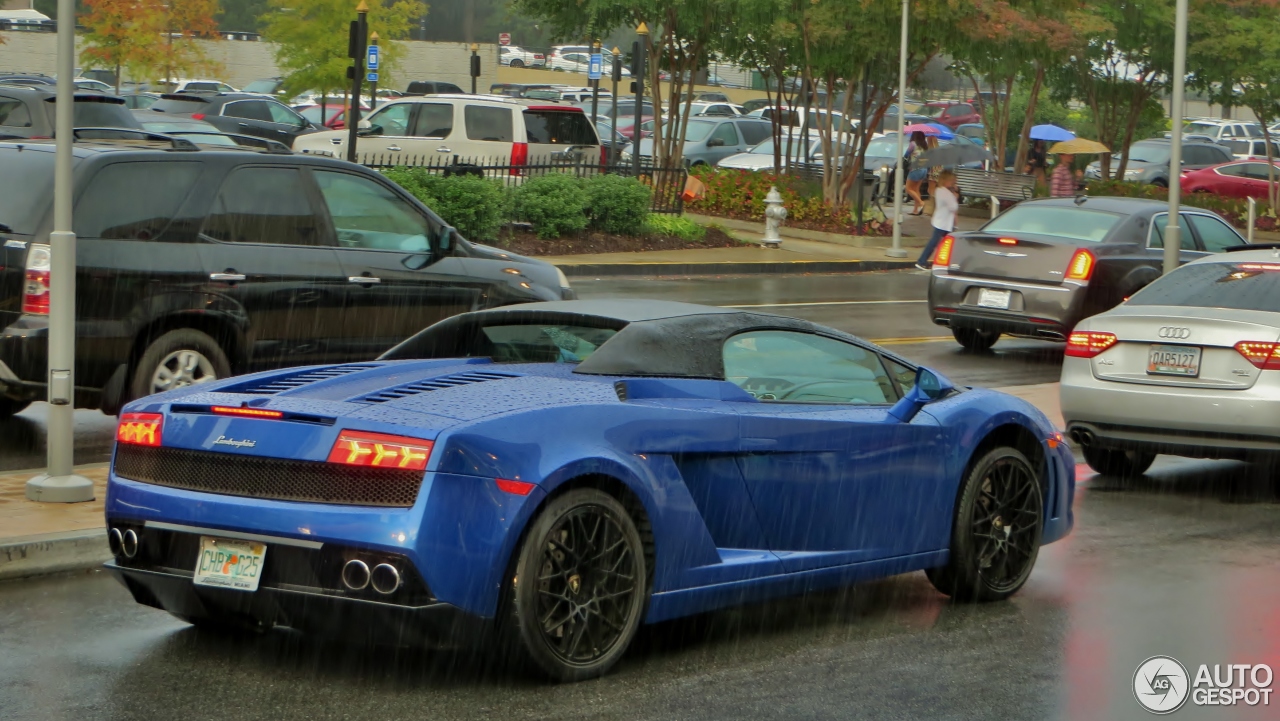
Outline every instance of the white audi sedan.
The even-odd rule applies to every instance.
[[[1061,379],[1061,404],[1069,435],[1083,448],[1086,461],[1098,473],[1133,477],[1147,471],[1157,454],[1251,460],[1280,457],[1280,249],[1230,251],[1196,260],[1153,282],[1119,306],[1080,322],[1069,335]]]

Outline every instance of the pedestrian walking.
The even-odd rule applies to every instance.
[[[907,172],[905,188],[907,194],[913,201],[912,216],[922,215],[924,205],[920,190],[922,182],[928,178],[928,169],[924,167],[914,167],[919,156],[923,154],[927,148],[926,135],[920,131],[914,131],[910,139],[905,162]]]
[[[1047,181],[1047,173],[1048,161],[1045,140],[1035,140],[1032,145],[1027,157],[1027,162],[1023,172],[1035,176],[1037,188],[1043,187]]]
[[[938,175],[934,190],[934,211],[931,218],[932,233],[915,266],[921,270],[929,270],[932,266],[932,257],[941,239],[954,230],[959,199],[956,174],[952,171],[943,169]]]
[[[1050,179],[1050,196],[1055,197],[1071,197],[1075,195],[1078,175],[1071,170],[1075,155],[1067,154],[1060,154],[1056,165]]]

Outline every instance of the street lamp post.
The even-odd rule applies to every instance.
[[[635,118],[633,128],[633,156],[632,160],[634,177],[639,177],[641,165],[640,149],[644,86],[644,78],[647,49],[648,29],[645,23],[641,22],[636,31],[639,37],[633,47],[633,66],[632,73],[635,90]],[[655,135],[653,142],[653,152],[656,161],[656,148],[660,139]]]
[[[612,87],[612,100],[610,112],[611,121],[610,128],[612,134],[610,138],[610,164],[621,164],[616,145],[618,113],[619,89],[618,85],[621,77],[621,50],[616,46],[611,51],[613,64],[611,69]]]
[[[593,127],[596,126],[598,115],[599,83],[600,85],[599,77],[591,79],[592,94],[591,117]],[[601,51],[602,43],[597,40],[592,44],[592,58],[601,55]]]
[[[357,159],[358,124],[361,118],[360,107],[361,86],[363,79],[365,54],[367,49],[368,37],[367,17],[368,7],[365,0],[361,0],[357,8],[357,20],[351,23],[349,34],[349,56],[352,60],[352,65],[348,69],[352,82],[351,101],[346,120],[348,134],[347,153],[347,160],[354,163]]]
[[[75,23],[75,0],[58,0],[57,47],[57,76],[55,114],[55,133],[56,137],[53,229],[49,238],[50,268],[50,302],[48,336],[48,429],[46,443],[47,471],[29,480],[25,489],[26,498],[35,501],[58,502],[81,502],[95,499],[92,481],[73,473],[76,246],[76,236],[73,230],[73,182]]]
[[[1188,15],[1188,0],[1176,0],[1174,60],[1171,101],[1172,129],[1170,153],[1170,167],[1168,189],[1168,223],[1166,228],[1163,257],[1163,273],[1169,273],[1178,268],[1181,243],[1179,219],[1181,179],[1184,88]]]
[[[470,60],[471,94],[477,94],[477,80],[480,73],[480,59],[478,55],[479,45],[476,43],[471,43],[470,48],[471,53]]]
[[[904,187],[905,164],[904,159],[905,146],[904,141],[905,118],[904,103],[906,88],[909,9],[909,0],[902,0],[901,32],[899,62],[899,84],[897,98],[898,123],[897,138],[897,163],[895,177],[894,218],[892,247],[886,250],[886,256],[896,258],[904,258],[908,255],[902,247],[902,198]]]

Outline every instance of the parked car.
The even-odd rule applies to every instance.
[[[547,69],[558,71],[565,71],[585,74],[589,73],[590,53],[586,52],[567,52],[560,54],[553,54],[547,61]],[[608,54],[602,57],[602,74],[606,77],[611,77],[613,64],[612,55]],[[622,67],[620,71],[621,77],[630,77],[631,73],[628,68]]]
[[[322,127],[332,130],[338,130],[346,127],[346,106],[342,104],[333,104],[325,103],[295,108],[300,115],[317,127]],[[361,107],[361,115],[367,115],[368,107]]]
[[[225,146],[233,147],[239,145],[235,139],[221,131],[215,126],[204,121],[142,109],[132,111],[134,116],[145,130],[184,138],[198,144]]]
[[[492,649],[553,681],[571,682],[602,676],[622,658],[641,626],[791,594],[814,593],[868,579],[922,570],[935,589],[959,602],[996,602],[1013,596],[1030,578],[1041,546],[1067,537],[1074,523],[1075,461],[1068,445],[1046,415],[1025,400],[983,388],[958,388],[936,373],[846,333],[794,318],[660,301],[605,300],[549,303],[468,313],[430,327],[374,362],[301,368],[218,382],[132,403],[122,417],[106,490],[105,521],[113,559],[105,564],[139,602],[213,629],[239,621],[261,628],[279,624],[322,631],[352,626],[369,642],[465,644],[463,654]]]
[[[517,46],[499,46],[499,61],[501,65],[509,66],[514,68],[529,67],[546,67],[546,58],[545,54],[524,49]]]
[[[1215,142],[1220,142],[1230,139],[1240,139],[1263,138],[1262,127],[1258,123],[1233,120],[1198,118],[1185,123],[1183,131],[1184,138],[1188,136],[1199,136]],[[1165,132],[1164,137],[1169,138],[1171,133]]]
[[[357,150],[361,162],[447,159],[457,156],[467,162],[520,166],[573,160],[598,161],[601,157],[599,137],[581,108],[535,100],[462,94],[405,98],[382,105],[367,117],[368,127],[361,130]],[[326,131],[300,138],[295,147],[303,152],[344,156],[348,133],[340,131]]]
[[[528,91],[538,89],[551,89],[557,86],[553,84],[539,83],[535,84],[525,83],[493,83],[489,88],[489,94],[510,97],[524,97]]]
[[[778,155],[784,164],[784,171],[789,156],[792,164],[821,164],[823,156],[823,148],[821,138],[816,130],[810,131],[809,136],[808,152],[805,151],[805,134],[797,129],[790,128],[784,130],[779,142],[776,146]],[[718,168],[762,172],[774,172],[775,140],[769,137],[745,152],[724,158],[717,163]],[[840,145],[838,155],[842,158],[853,148],[849,145]]]
[[[1147,183],[1167,188],[1170,171],[1170,143],[1168,139],[1153,138],[1137,142],[1130,146],[1128,161],[1123,180],[1131,182]],[[1233,159],[1231,149],[1223,145],[1203,139],[1184,138],[1182,150],[1182,171],[1199,169],[1227,162]],[[1101,179],[1101,161],[1094,161],[1086,168],[1085,175],[1088,179]],[[1120,155],[1112,155],[1111,167],[1113,172],[1118,169]]]
[[[203,120],[226,132],[255,136],[277,141],[291,147],[298,137],[315,132],[319,129],[291,108],[275,100],[257,94],[188,92],[177,94],[166,94],[149,108],[157,112]]]
[[[944,236],[934,256],[927,303],[934,323],[950,328],[957,342],[970,351],[986,351],[1003,335],[1063,341],[1082,319],[1113,307],[1157,278],[1162,271],[1168,203],[1142,199],[1084,196],[1078,198],[1052,198],[1024,201],[989,221],[980,230]],[[1247,242],[1224,219],[1211,211],[1188,208],[1180,213],[1181,264]]]
[[[1202,192],[1240,198],[1251,197],[1264,199],[1269,197],[1269,184],[1270,176],[1265,159],[1261,161],[1238,161],[1185,172],[1181,175],[1182,191],[1190,193]],[[1273,161],[1275,165],[1274,177],[1280,180],[1280,162]]]
[[[241,92],[226,83],[215,80],[183,79],[171,81],[163,84],[169,93],[205,92],[210,93],[236,93]]]
[[[985,125],[980,122],[975,123],[967,123],[959,125],[954,128],[956,135],[970,139],[979,145],[985,145],[986,139],[986,134]]]
[[[162,97],[160,94],[147,92],[133,92],[120,95],[125,101],[125,106],[132,110],[143,109],[147,109]]]
[[[691,167],[714,165],[724,158],[741,153],[769,137],[771,130],[770,123],[744,118],[720,120],[709,118],[689,119],[685,130],[683,156],[685,164]],[[640,156],[652,159],[653,152],[653,138],[642,138],[639,147]]]
[[[693,94],[693,101],[698,102],[725,103],[730,102],[729,97],[722,92],[716,91],[698,91]],[[738,113],[745,114],[745,111]],[[738,106],[740,110],[742,106]]]
[[[967,101],[977,107],[992,108],[996,101],[1004,103],[1007,98],[1007,94],[1002,92],[983,91],[972,97]]]
[[[768,98],[756,98],[745,101],[742,105],[744,115],[749,115],[761,109],[771,107],[777,107]]]
[[[590,55],[592,48],[587,45],[558,45],[552,47],[550,51],[546,54],[547,68],[552,70],[552,62],[558,59],[562,59],[566,54],[575,54]]]
[[[0,85],[31,86],[45,86],[52,87],[56,85],[56,80],[51,76],[34,73],[0,73]]]
[[[302,364],[367,361],[438,319],[476,308],[572,296],[564,277],[552,265],[469,243],[421,203],[373,170],[335,160],[285,152],[258,153],[241,148],[172,152],[171,141],[91,141],[76,142],[77,321],[82,331],[76,358],[76,404],[113,413],[128,399],[247,372]],[[0,142],[0,238],[4,239],[0,291],[0,409],[7,416],[46,396],[50,221],[55,153],[53,141]]]
[[[108,93],[114,93],[114,86],[108,84],[95,79],[85,78],[77,78],[73,81],[76,91],[84,91]]]
[[[930,118],[930,122],[940,123],[954,129],[960,125],[982,123],[982,117],[978,112],[975,106],[969,103],[961,103],[946,101],[935,101],[926,103],[916,108],[916,113]]]
[[[284,84],[284,79],[281,77],[271,77],[252,81],[243,88],[242,92],[251,93],[275,97],[283,92]]]
[[[1267,160],[1267,154],[1266,141],[1262,139],[1229,139],[1221,141],[1221,144],[1229,148],[1236,159],[1246,159]],[[1280,157],[1280,142],[1273,139],[1271,156],[1273,160]]]
[[[404,96],[415,96],[445,94],[463,94],[464,91],[454,83],[438,81],[422,80],[410,82],[405,91]]]
[[[1160,278],[1120,306],[1082,321],[1069,338],[1060,379],[1061,410],[1071,437],[1081,446],[1086,462],[1098,473],[1126,477],[1141,476],[1159,454],[1204,458],[1224,458],[1265,461],[1269,469],[1280,450],[1280,433],[1270,412],[1280,394],[1276,370],[1280,368],[1280,264],[1272,250],[1244,250],[1198,259]]]
[[[55,132],[56,91],[52,86],[0,86],[0,138],[52,138]],[[94,92],[79,92],[74,95],[74,125],[78,128],[113,128],[138,129],[142,127],[133,116],[122,98]],[[86,138],[95,135],[91,130],[79,135]]]

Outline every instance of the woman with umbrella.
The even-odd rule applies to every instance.
[[[924,166],[918,167],[918,158],[928,149],[925,133],[920,130],[914,130],[910,138],[905,167],[909,169],[906,178],[905,191],[914,203],[910,215],[917,216],[922,214],[924,205],[920,190],[921,184],[928,176],[928,168]]]

